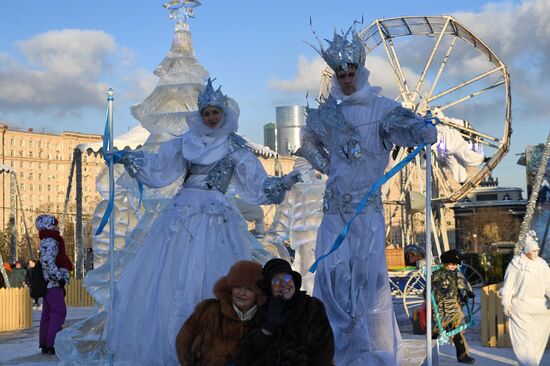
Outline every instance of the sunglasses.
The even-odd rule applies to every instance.
[[[287,285],[292,283],[293,282],[293,278],[291,274],[285,274],[285,275],[277,277],[274,277],[271,281],[271,285],[277,287],[281,286],[283,283],[287,284]]]

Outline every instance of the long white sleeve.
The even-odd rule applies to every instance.
[[[135,174],[135,178],[146,186],[154,188],[158,188],[166,186],[170,184],[180,177],[186,172],[187,164],[182,152],[181,145],[181,138],[176,138],[162,144],[156,153],[143,152],[143,162]]]
[[[240,198],[250,204],[257,205],[270,203],[264,192],[264,184],[268,176],[258,158],[251,152],[247,149],[240,149],[232,153],[232,159],[235,163],[235,167],[233,181]]]
[[[513,298],[517,291],[516,285],[517,279],[516,281],[519,270],[514,263],[510,263],[507,268],[505,274],[503,287],[501,288],[500,292],[502,299],[502,306],[510,306]]]
[[[546,262],[547,261],[541,260],[541,267],[543,267],[541,277],[544,283],[545,289],[545,296],[548,302],[549,300],[550,302],[550,268]]]

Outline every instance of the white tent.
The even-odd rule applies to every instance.
[[[114,142],[115,148],[119,150],[130,149],[136,149],[142,146],[149,136],[151,134],[147,130],[140,125],[138,125],[125,133],[119,136],[114,138]],[[80,150],[82,153],[93,154],[102,153],[103,142],[94,142],[92,143],[83,143],[76,146],[76,149]]]

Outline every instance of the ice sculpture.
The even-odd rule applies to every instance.
[[[298,157],[295,163],[295,168],[300,170],[303,182],[296,184],[291,191],[287,193],[285,199],[277,208],[272,224],[266,233],[266,241],[279,245],[285,242],[290,243],[290,247],[295,251],[294,261],[292,265],[293,269],[301,274],[303,279],[302,288],[312,295],[313,291],[314,276],[308,270],[315,260],[315,248],[317,236],[317,232],[323,216],[322,199],[325,188],[326,176],[319,174],[305,159]]]

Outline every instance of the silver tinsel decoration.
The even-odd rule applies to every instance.
[[[16,192],[15,183],[16,185],[15,176],[16,173],[13,170],[10,174],[10,213],[9,217],[10,239],[10,257],[9,259],[10,263],[14,263],[18,259],[16,243],[17,241],[16,222],[16,199],[15,190]]]
[[[31,243],[30,238],[28,232],[28,228],[26,223],[25,210],[23,205],[23,201],[21,192],[19,188],[19,184],[18,184],[16,175],[14,173],[13,178],[15,182],[15,186],[20,207],[21,207],[21,215],[24,228],[25,232],[25,236],[28,247],[30,259],[34,259],[34,257]]]
[[[0,272],[4,280],[4,281],[6,288],[11,288],[9,281],[8,275],[4,265],[4,261],[2,256],[0,253]],[[14,169],[8,166],[0,166],[0,172],[10,174],[13,170]]]
[[[68,214],[68,206],[72,189],[72,182],[76,172],[76,176],[75,180],[76,184],[76,204],[74,237],[75,241],[75,250],[74,257],[76,278],[83,278],[85,273],[84,266],[84,253],[82,233],[82,152],[78,149],[74,149],[70,173],[68,180],[68,185],[64,205],[63,213],[60,222],[60,233],[64,232],[65,225]]]
[[[62,217],[61,217],[59,229],[60,229],[60,233],[63,233],[65,226],[66,216],[67,218],[68,205],[72,188],[72,182],[74,174],[75,166],[75,162],[76,148],[73,152],[73,156],[70,173],[68,179],[68,185],[65,199],[64,203],[64,207]]]
[[[76,208],[75,231],[75,264],[76,278],[80,279],[83,278],[84,272],[84,253],[82,233],[82,184],[82,153],[79,149],[75,149],[73,157],[75,162],[76,172]]]
[[[550,132],[547,137],[547,141],[533,185],[531,195],[528,202],[525,216],[521,226],[519,237],[515,247],[515,254],[518,255],[525,244],[526,234],[530,229],[537,202],[538,196],[542,183],[544,177],[550,154]]]

